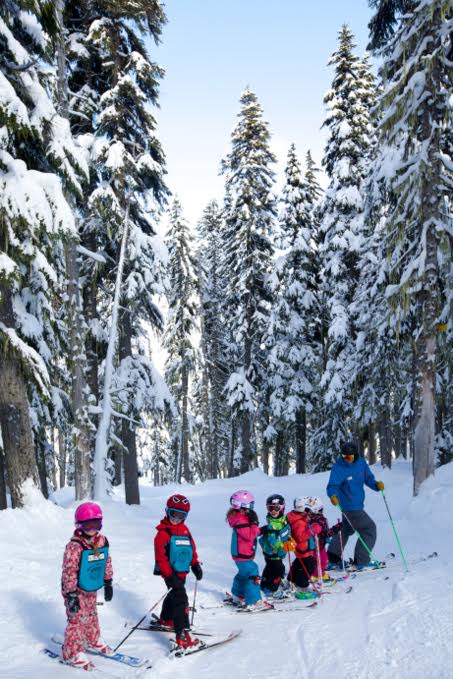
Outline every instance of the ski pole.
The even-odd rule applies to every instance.
[[[407,573],[409,570],[406,561],[395,526],[392,518],[386,498],[386,497],[383,490],[380,491],[380,492],[383,498],[389,517],[393,530],[401,555],[406,571]]]
[[[343,516],[345,517],[353,531],[356,537],[361,543],[364,547],[369,555],[371,560],[375,561],[380,564],[380,561],[375,558],[372,552],[369,548],[368,546],[362,538],[360,534],[354,527],[352,523],[348,517],[343,511],[340,506],[339,504],[338,507],[340,511],[341,511]]]
[[[192,611],[190,625],[192,628],[194,618],[195,608],[197,592],[198,581],[199,580],[195,579],[195,583],[193,600]]]
[[[140,625],[143,621],[163,600],[172,590],[171,587],[167,592],[163,594],[161,598],[151,607],[134,627],[130,631],[118,645],[114,649],[115,654],[122,645],[129,637]]]
[[[318,577],[320,585],[320,594],[324,593],[323,592],[323,584],[322,573],[321,560],[319,542],[318,535],[314,536],[316,548],[317,567],[318,569]]]
[[[287,552],[288,558],[288,578],[289,578],[291,571],[291,560],[290,551]],[[291,593],[292,592],[294,591],[294,584],[292,581],[288,580],[290,584]]]
[[[344,577],[349,577],[349,574],[347,573],[344,558],[344,547],[343,543],[342,530],[339,531],[339,536],[341,551],[341,556],[342,566]]]

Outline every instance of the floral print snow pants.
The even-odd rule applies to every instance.
[[[97,592],[86,592],[78,590],[80,609],[77,614],[70,616],[66,604],[66,597],[65,602],[68,623],[65,632],[63,650],[63,658],[67,660],[74,657],[78,652],[84,652],[87,646],[94,645],[98,641],[100,634],[96,603],[97,599]]]

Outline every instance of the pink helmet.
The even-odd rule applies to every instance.
[[[232,494],[230,501],[231,506],[236,509],[244,508],[253,509],[254,507],[255,498],[253,494],[246,490],[239,490]]]
[[[75,512],[75,523],[78,527],[83,522],[95,519],[101,519],[102,521],[103,516],[101,507],[97,504],[93,502],[85,502],[78,506]]]

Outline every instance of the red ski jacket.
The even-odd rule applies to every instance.
[[[291,529],[291,536],[296,542],[296,547],[295,552],[297,557],[304,558],[314,555],[314,551],[309,549],[309,539],[312,535],[309,526],[309,517],[308,513],[303,513],[292,511],[287,514],[287,519]]]
[[[172,535],[181,536],[189,536],[193,551],[191,566],[198,564],[198,557],[195,543],[188,528],[184,522],[175,525],[171,524],[166,516],[156,528],[157,532],[154,540],[155,558],[157,565],[163,578],[167,578],[174,572],[169,560],[169,551],[170,539]],[[184,580],[187,572],[183,573],[178,573],[179,577]]]

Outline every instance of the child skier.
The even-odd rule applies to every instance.
[[[113,650],[101,639],[97,611],[97,590],[104,587],[104,601],[111,601],[113,594],[112,580],[113,574],[108,541],[100,532],[102,525],[102,510],[96,503],[84,502],[76,509],[75,516],[76,529],[64,552],[62,574],[62,590],[67,616],[67,624],[62,651],[62,658],[65,663],[85,670],[93,670],[94,666],[87,657],[86,651],[109,655],[113,654]]]
[[[168,499],[166,505],[166,515],[157,527],[157,533],[154,540],[155,556],[156,563],[154,573],[163,577],[166,585],[170,591],[164,600],[160,617],[160,623],[174,629],[176,636],[176,646],[182,649],[187,649],[200,643],[199,639],[191,637],[189,632],[190,626],[188,613],[189,605],[185,584],[187,574],[191,569],[197,580],[202,580],[203,572],[199,562],[195,543],[185,522],[190,509],[190,502],[184,495],[176,494]]]
[[[321,531],[318,535],[319,544],[322,575],[323,581],[328,582],[334,580],[325,572],[328,564],[328,557],[326,547],[332,536],[337,534],[341,529],[342,525],[339,520],[333,527],[329,528],[327,519],[323,513],[323,503],[319,498],[315,497],[310,498],[307,498],[306,509],[309,515],[309,523],[312,525],[317,524],[321,527]],[[315,579],[317,579],[318,574],[317,571]]]
[[[227,521],[233,529],[231,544],[231,554],[238,570],[233,582],[232,591],[232,604],[242,605],[245,598],[245,610],[252,612],[256,612],[273,607],[267,602],[262,600],[259,582],[259,572],[258,567],[254,560],[256,551],[257,538],[260,533],[258,525],[258,518],[254,510],[254,496],[248,490],[240,490],[232,494],[230,501],[231,507],[227,514]]]
[[[302,591],[306,592],[306,598],[315,598],[319,595],[316,592],[308,591],[309,585],[316,571],[316,561],[314,536],[320,533],[322,529],[318,524],[310,524],[309,514],[306,510],[308,497],[299,497],[294,499],[294,510],[288,513],[287,517],[291,530],[291,536],[296,543],[295,554],[296,557],[292,564],[288,579],[292,582]]]
[[[266,502],[267,514],[266,519],[268,523],[260,528],[261,534],[259,541],[263,551],[263,555],[266,563],[261,578],[261,588],[266,597],[272,597],[278,599],[284,598],[287,595],[282,584],[283,579],[285,575],[285,565],[283,560],[286,556],[288,549],[287,544],[290,539],[290,528],[286,517],[284,513],[285,507],[285,502],[283,496],[278,494],[273,494],[267,498]]]

